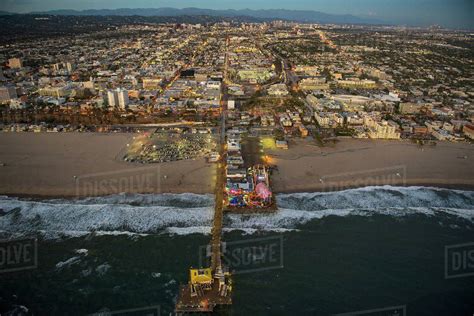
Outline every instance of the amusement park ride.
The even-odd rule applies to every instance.
[[[254,210],[270,208],[274,203],[273,195],[270,189],[269,174],[269,168],[264,165],[257,165],[248,169],[246,178],[245,186],[237,186],[228,180],[225,191],[226,198],[225,203],[226,211],[235,211],[240,212],[246,210]]]

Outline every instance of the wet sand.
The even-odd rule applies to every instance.
[[[0,167],[0,194],[18,196],[59,197],[69,197],[92,196],[114,194],[125,192],[130,193],[185,193],[189,192],[201,194],[214,192],[215,172],[215,165],[207,163],[204,158],[199,159],[158,164],[149,164],[129,163],[122,160],[127,144],[132,141],[133,134],[69,133],[0,133],[0,162],[6,165]]]
[[[318,147],[308,141],[299,140],[291,142],[289,150],[275,150],[270,152],[272,162],[278,166],[272,177],[274,191],[278,193],[323,191],[333,191],[356,187],[379,185],[428,186],[468,189],[474,189],[474,145],[467,143],[438,142],[435,146],[428,145],[420,146],[409,141],[392,141],[343,139],[332,145],[324,147]]]

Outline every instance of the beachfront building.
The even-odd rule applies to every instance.
[[[344,125],[344,118],[340,113],[330,112],[316,112],[314,115],[315,120],[316,120],[320,127],[327,128],[333,128]]]
[[[469,139],[474,140],[474,125],[470,124],[468,124],[463,127],[463,133],[464,133],[466,137],[471,138]]]
[[[433,138],[434,137],[438,140],[443,141],[448,140],[452,140],[454,137],[447,131],[443,129],[436,129],[438,130],[433,130],[431,134],[432,134]]]
[[[432,133],[432,132],[441,128],[443,124],[443,122],[439,121],[426,121],[425,124],[428,130],[428,132]]]
[[[377,139],[400,139],[400,134],[398,131],[398,126],[395,122],[382,120],[380,123],[372,119],[367,119],[363,120],[367,123],[368,135],[370,138]]]

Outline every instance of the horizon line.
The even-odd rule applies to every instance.
[[[44,14],[52,13],[56,11],[68,11],[81,13],[89,11],[108,11],[131,10],[169,9],[181,11],[188,9],[208,10],[217,12],[220,11],[235,11],[233,12],[250,11],[254,12],[261,11],[267,11],[278,10],[294,12],[315,12],[338,17],[353,17],[363,19],[370,19],[374,22],[346,23],[336,23],[299,21],[286,18],[270,17],[266,19],[284,20],[293,21],[298,23],[335,24],[355,24],[378,25],[382,25],[395,27],[426,28],[434,26],[440,26],[444,29],[451,30],[473,31],[474,28],[468,26],[456,27],[448,26],[441,23],[428,23],[424,24],[406,23],[399,23],[387,20],[383,18],[360,14],[346,13],[330,13],[313,9],[306,10],[302,9],[272,8],[251,9],[251,8],[234,9],[230,8],[215,9],[206,7],[200,7],[192,6],[179,8],[179,7],[164,6],[162,7],[134,7],[104,8],[67,9],[63,8],[51,9],[43,11],[32,11],[24,12],[1,10],[0,11],[5,13],[25,15]],[[244,16],[253,17],[249,15],[241,15]],[[151,18],[154,15],[150,15]]]

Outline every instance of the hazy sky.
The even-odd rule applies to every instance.
[[[313,10],[338,14],[350,14],[362,16],[373,16],[387,22],[418,25],[424,25],[439,24],[450,27],[463,27],[474,29],[474,0],[0,0],[0,10],[14,12],[44,11],[58,9],[74,9],[81,10],[85,9],[144,8],[173,7],[177,8],[192,7],[219,9],[241,9],[245,8],[256,9],[275,9],[279,8],[301,10]]]

